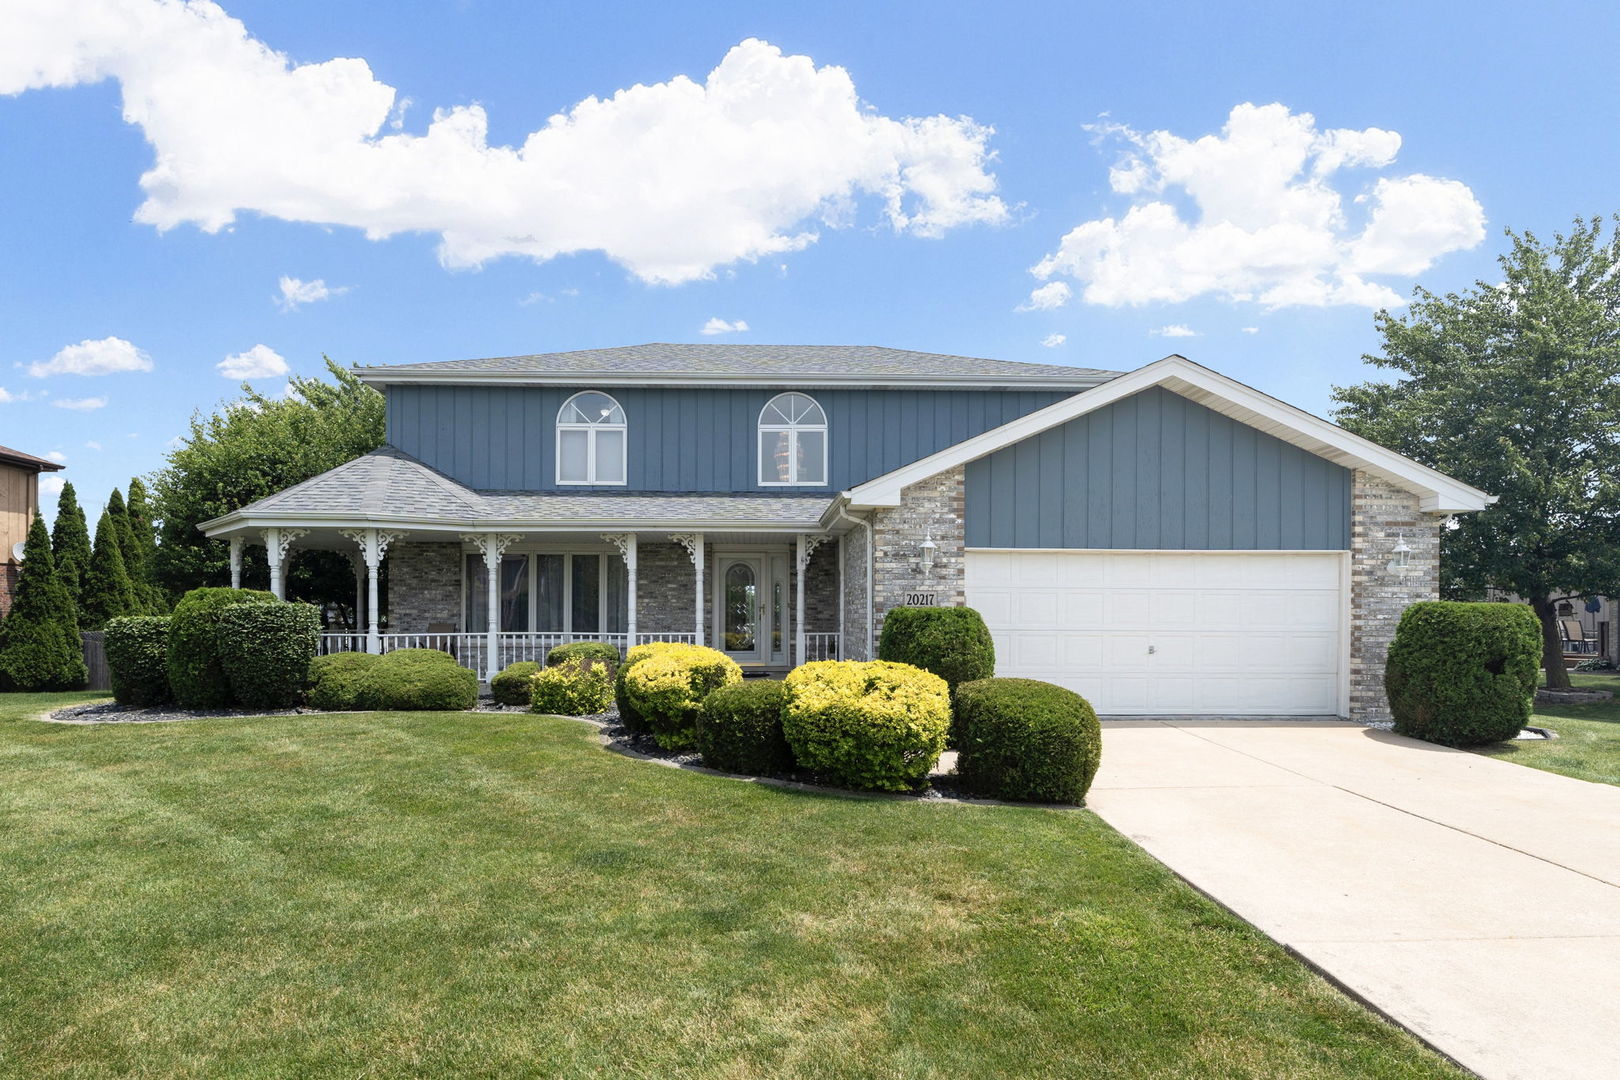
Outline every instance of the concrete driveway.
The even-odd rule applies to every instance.
[[[1185,878],[1466,1067],[1488,1078],[1609,1078],[1620,1076],[1620,790],[1440,747],[1343,722],[1196,721],[1105,722],[1103,763],[1088,802],[1099,815]]]

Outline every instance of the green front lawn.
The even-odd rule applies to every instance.
[[[1253,929],[1201,897],[1089,813],[810,796],[651,765],[604,752],[581,723],[520,714],[337,715],[91,727],[27,721],[50,697],[0,696],[0,1076],[33,1077],[839,1077],[1459,1077],[1463,1075],[1330,988]]]
[[[1617,697],[1607,702],[1581,706],[1537,706],[1531,724],[1550,728],[1561,736],[1556,740],[1499,744],[1481,749],[1488,755],[1586,780],[1620,785],[1620,678],[1612,673],[1572,673],[1572,684],[1617,691]]]

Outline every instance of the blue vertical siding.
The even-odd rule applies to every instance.
[[[510,388],[479,386],[392,386],[387,389],[388,442],[470,487],[487,490],[555,490],[555,417],[562,403],[581,388]],[[611,391],[626,412],[628,431],[628,490],[678,492],[785,491],[757,485],[757,418],[764,405],[777,391],[748,389],[618,388]],[[1055,391],[825,390],[809,391],[828,414],[829,481],[824,490],[843,490],[1069,396]]]
[[[1152,388],[974,461],[966,469],[966,540],[970,547],[1204,550],[1340,550],[1349,548],[1350,471],[1162,388]]]

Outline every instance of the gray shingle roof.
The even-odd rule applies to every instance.
[[[350,514],[357,518],[447,520],[472,524],[487,522],[526,522],[550,525],[655,522],[667,524],[686,522],[731,522],[740,525],[815,526],[833,498],[827,494],[792,496],[597,492],[559,493],[471,490],[401,451],[387,446],[242,508],[239,515],[277,518]]]
[[[706,377],[780,375],[797,379],[820,377],[955,377],[1060,378],[1094,382],[1120,374],[1116,371],[1060,365],[1027,363],[921,352],[873,346],[852,346],[654,343],[641,345],[516,356],[365,367],[359,371],[384,378],[392,374],[542,375],[553,376],[636,375],[682,375]]]

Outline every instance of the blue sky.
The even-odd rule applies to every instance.
[[[400,4],[227,0],[221,11],[140,0],[22,0],[0,21],[0,444],[61,457],[86,504],[156,466],[190,414],[236,393],[230,370],[318,372],[322,352],[343,363],[413,362],[659,341],[857,343],[1127,370],[1175,350],[1312,411],[1326,413],[1330,385],[1364,378],[1376,307],[1420,284],[1443,292],[1492,275],[1504,225],[1553,232],[1578,214],[1615,212],[1617,98],[1609,74],[1620,14],[1596,5],[1164,4],[548,5],[480,1]],[[529,154],[511,150],[565,112]],[[267,373],[254,385],[277,393],[285,378]],[[748,328],[704,335],[711,319]]]

